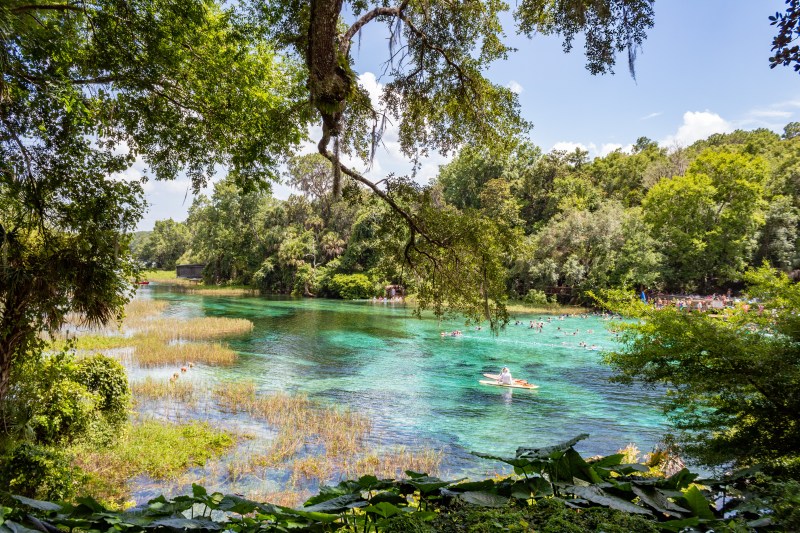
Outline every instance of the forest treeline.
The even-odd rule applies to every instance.
[[[543,304],[544,299],[583,302],[588,291],[616,287],[675,292],[712,292],[739,287],[745,269],[767,263],[788,273],[799,267],[798,230],[800,216],[800,123],[789,123],[781,136],[766,129],[712,135],[687,147],[665,147],[641,136],[629,152],[619,150],[591,160],[585,150],[544,152],[527,141],[505,155],[467,146],[425,187],[409,179],[394,185],[392,193],[402,198],[404,186],[418,194],[435,210],[463,214],[465,226],[491,223],[500,242],[486,242],[486,253],[501,256],[509,296]],[[153,232],[138,234],[132,244],[135,256],[146,266],[171,269],[178,263],[205,263],[205,282],[245,284],[264,292],[351,298],[381,295],[384,284],[404,284],[413,292],[418,279],[409,273],[404,257],[409,231],[387,204],[354,183],[344,187],[344,201],[335,201],[331,193],[333,174],[329,161],[317,154],[296,157],[287,167],[284,180],[300,192],[280,201],[265,190],[242,191],[228,178],[216,184],[212,195],[196,197],[185,222],[157,221]]]

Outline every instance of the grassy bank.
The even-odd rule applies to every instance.
[[[202,282],[193,281],[183,278],[178,278],[175,270],[163,271],[165,270],[147,270],[142,272],[142,279],[162,285],[168,285],[176,287],[180,291],[187,292],[193,294],[215,296],[248,296],[258,294],[257,290],[251,287],[244,285],[225,284],[219,285],[208,285]]]
[[[507,305],[507,310],[512,317],[517,314],[531,314],[554,315],[578,315],[590,312],[590,309],[584,307],[578,306],[555,304],[538,305],[528,304],[520,300],[510,300]]]
[[[120,506],[129,499],[129,481],[139,476],[145,475],[155,480],[164,481],[176,480],[189,468],[203,466],[210,460],[219,457],[235,443],[231,435],[206,423],[194,422],[186,424],[174,424],[149,419],[145,419],[129,425],[114,445],[99,449],[94,446],[76,446],[71,450],[75,458],[74,463],[89,476],[84,490],[98,499]]]

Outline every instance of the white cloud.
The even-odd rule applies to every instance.
[[[648,120],[662,115],[664,113],[660,112],[654,112],[652,113],[651,113],[640,118],[642,119],[639,120]]]
[[[675,134],[668,136],[660,142],[660,146],[686,146],[691,144],[698,140],[706,138],[715,133],[727,133],[733,131],[733,127],[731,123],[727,121],[717,114],[709,111],[700,111],[696,112],[688,111],[683,115],[683,122]]]
[[[603,157],[616,150],[620,150],[626,153],[632,153],[633,144],[624,145],[617,143],[604,143],[598,146],[596,143],[583,144],[583,143],[567,141],[556,142],[550,150],[556,150],[569,152],[573,152],[577,149],[589,152],[590,158]]]
[[[631,153],[633,149],[633,144],[624,145],[616,143],[606,143],[600,146],[599,154],[601,157],[609,154],[614,151],[619,150],[625,153]]]
[[[524,90],[523,86],[515,80],[511,80],[507,85],[507,88],[512,92],[516,94],[521,94]]]
[[[581,143],[577,143],[568,141],[562,141],[554,144],[551,150],[556,150],[560,151],[573,152],[577,149],[584,151],[592,152],[592,149],[596,149],[596,145],[592,143],[588,146]]]

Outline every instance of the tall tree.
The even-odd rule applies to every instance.
[[[138,260],[163,269],[174,269],[177,261],[186,251],[189,245],[191,236],[187,227],[184,223],[176,222],[171,219],[155,221],[153,232],[150,232],[137,255]]]
[[[246,26],[235,27],[230,15],[208,0],[110,0],[57,2],[10,0],[0,3],[0,405],[8,392],[11,368],[22,359],[40,354],[42,330],[59,328],[67,312],[77,312],[90,322],[102,322],[118,316],[131,288],[132,266],[125,235],[133,229],[143,210],[141,186],[121,177],[140,156],[158,179],[169,179],[184,169],[198,187],[223,163],[242,181],[274,173],[282,156],[301,140],[303,132],[292,119],[300,95],[292,81],[300,71],[289,57],[278,59],[271,48],[254,42]]]
[[[707,149],[692,162],[686,174],[659,182],[648,193],[643,202],[645,220],[652,226],[655,237],[666,259],[664,277],[668,287],[681,289],[708,289],[717,284],[739,279],[750,260],[755,247],[759,229],[763,223],[763,197],[767,168],[763,158],[723,150]]]
[[[764,312],[740,307],[726,315],[725,321],[711,315],[686,313],[673,308],[656,310],[636,300],[625,305],[612,305],[616,309],[641,319],[623,324],[623,348],[606,356],[606,360],[617,370],[617,381],[628,383],[636,380],[669,388],[665,410],[679,430],[684,450],[705,464],[746,466],[763,461],[776,467],[796,470],[799,458],[797,444],[800,434],[800,349],[800,285],[790,282],[785,275],[765,267],[748,273],[749,295],[760,300]]]
[[[484,75],[492,62],[506,57],[510,50],[502,41],[501,14],[509,9],[505,2],[470,0],[459,2],[431,2],[424,0],[369,1],[315,0],[309,3],[259,0],[260,20],[267,36],[282,45],[285,52],[304,62],[307,90],[315,121],[322,124],[317,150],[334,164],[333,195],[338,199],[343,188],[342,175],[364,185],[389,205],[408,228],[403,256],[411,271],[428,278],[447,279],[445,272],[453,267],[444,263],[455,248],[462,262],[481,264],[484,253],[479,242],[461,230],[461,223],[433,229],[447,214],[424,202],[430,195],[409,194],[410,190],[390,177],[375,183],[342,162],[342,154],[360,156],[368,163],[389,120],[398,126],[400,150],[413,161],[435,149],[445,154],[463,145],[482,145],[495,154],[507,154],[528,124],[520,118],[516,96],[507,88],[491,83]],[[524,0],[516,8],[520,31],[531,36],[538,32],[563,33],[568,50],[577,33],[587,32],[587,54],[592,72],[608,72],[614,64],[617,50],[629,49],[631,62],[652,22],[652,0],[605,0],[601,2]],[[353,69],[352,46],[366,25],[385,24],[389,33],[385,79],[379,103],[373,104]],[[499,307],[503,295],[487,290],[504,284],[486,283],[484,268],[465,269],[456,283],[438,294],[450,302],[459,302],[460,310],[474,316]],[[494,325],[494,312],[486,314]]]

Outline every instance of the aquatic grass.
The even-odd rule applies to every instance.
[[[379,478],[403,478],[406,470],[437,475],[444,455],[442,451],[429,448],[424,448],[420,450],[412,450],[400,445],[385,452],[372,452],[359,458],[345,468],[346,475],[352,477],[359,477],[365,475],[374,475]]]
[[[281,392],[265,395],[256,394],[255,385],[250,382],[240,382],[217,387],[214,391],[214,395],[221,407],[235,413],[243,412],[266,421],[277,428],[290,428],[296,435],[304,437],[308,443],[324,446],[326,454],[332,457],[356,454],[362,449],[363,439],[371,429],[371,423],[367,417],[360,415],[349,410],[320,405],[311,401],[305,395],[291,395]]]
[[[331,476],[334,466],[327,456],[311,455],[294,460],[291,465],[291,472],[290,482],[297,483],[304,481],[317,480],[321,483],[329,479]]]
[[[510,314],[531,314],[554,315],[577,315],[584,314],[590,311],[589,309],[577,306],[556,304],[538,305],[528,304],[519,300],[508,301],[506,308]]]
[[[144,419],[130,425],[113,446],[101,449],[83,445],[73,446],[74,463],[89,475],[88,492],[104,500],[121,503],[128,497],[128,482],[134,478],[144,475],[156,480],[175,480],[188,468],[205,465],[210,459],[219,456],[234,444],[234,439],[228,434],[212,427],[206,423],[194,422],[186,424],[167,423],[150,419]]]
[[[233,364],[237,358],[236,352],[230,348],[220,343],[208,343],[188,342],[169,344],[160,336],[152,334],[135,336],[130,343],[134,348],[132,358],[140,366],[146,368],[150,367],[176,365],[183,366],[193,363],[203,363],[211,365],[225,366]]]
[[[195,405],[197,397],[194,383],[190,381],[180,380],[158,380],[149,376],[143,380],[130,383],[132,395],[137,399],[156,400],[168,399],[181,402],[191,405]]]
[[[141,298],[134,298],[125,305],[124,314],[124,322],[138,321],[162,314],[169,306],[169,302],[162,300],[147,299]]]
[[[268,502],[275,505],[291,508],[299,508],[301,504],[311,497],[311,492],[304,490],[296,490],[293,486],[288,489],[281,491],[273,491],[256,488],[246,489],[241,492],[245,497],[251,500],[261,502]]]
[[[288,431],[281,431],[273,440],[267,452],[263,457],[266,466],[277,467],[288,460],[294,457],[301,451],[305,444],[305,436],[292,433]]]
[[[72,335],[69,340],[76,351],[94,352],[132,346],[132,339],[117,335],[93,334],[81,334],[76,336]],[[57,339],[51,341],[50,346],[52,350],[60,351],[66,348],[68,344],[68,340],[65,336],[59,335]]]
[[[278,433],[263,456],[266,466],[274,468],[287,468],[291,473],[290,479],[294,482],[313,479],[324,481],[334,472],[344,470],[346,464],[352,463],[364,452],[365,438],[371,430],[371,421],[366,417],[348,410],[322,405],[312,401],[303,395],[289,395],[285,393],[258,394],[254,383],[245,381],[216,386],[212,395],[223,410],[233,413],[243,413],[265,421],[277,429]]]
[[[194,294],[206,296],[252,296],[258,294],[257,289],[245,287],[210,287],[205,286],[197,288],[188,288],[187,292]]]
[[[244,319],[234,319],[223,317],[199,317],[189,319],[159,318],[150,322],[147,327],[148,333],[164,340],[187,340],[191,341],[212,340],[228,337],[241,335],[251,332],[254,326],[250,320]]]

